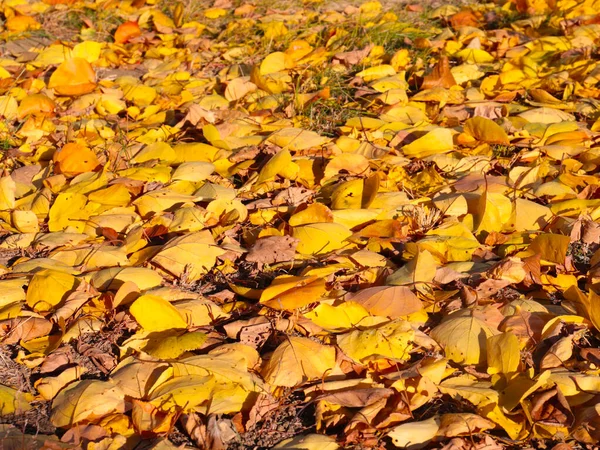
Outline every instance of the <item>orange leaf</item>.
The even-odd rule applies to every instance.
[[[90,63],[84,59],[75,57],[68,60],[59,65],[55,71],[51,76],[47,87],[54,89],[59,94],[69,96],[78,96],[92,92],[96,86],[96,75]]]
[[[22,32],[30,30],[37,30],[42,26],[32,17],[24,15],[19,15],[11,18],[6,21],[5,25],[8,30],[12,32]]]
[[[475,27],[479,27],[479,21],[477,17],[473,12],[469,11],[460,11],[452,16],[449,20],[452,28],[456,29],[467,26]]]
[[[83,145],[75,143],[69,143],[54,153],[53,160],[56,165],[55,171],[69,177],[75,176],[82,173],[92,171],[100,164],[94,152],[87,147]]]
[[[449,88],[457,84],[450,70],[450,64],[447,56],[442,56],[438,62],[434,67],[432,73],[424,77],[423,83],[420,89],[429,89],[437,87]]]
[[[128,21],[120,25],[115,32],[114,35],[115,42],[119,44],[127,43],[131,39],[137,37],[141,35],[141,30],[137,22],[132,21]]]
[[[49,117],[54,115],[55,105],[54,101],[42,94],[34,94],[24,98],[18,108],[17,114],[19,119],[22,119],[30,115],[36,115]]]

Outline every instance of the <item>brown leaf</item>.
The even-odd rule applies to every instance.
[[[540,314],[521,310],[516,314],[505,319],[499,327],[500,330],[506,332],[510,332],[517,336],[522,341],[529,344],[538,342],[541,338],[542,332],[547,320]]]
[[[449,88],[457,84],[450,70],[450,64],[448,56],[442,56],[435,66],[430,74],[424,77],[421,89],[429,89],[437,87]]]
[[[540,254],[535,254],[531,256],[523,259],[524,267],[526,274],[523,283],[527,288],[535,284],[542,285],[541,274],[541,266],[540,264],[541,258]]]
[[[196,446],[201,449],[210,448],[208,445],[208,439],[206,425],[202,421],[201,417],[196,413],[182,414],[180,422],[186,433]]]
[[[361,62],[370,52],[374,45],[370,44],[361,50],[354,50],[346,52],[342,52],[335,54],[334,58],[345,64],[349,66],[355,65]]]
[[[300,241],[297,239],[290,236],[269,236],[258,239],[246,257],[246,261],[253,262],[260,264],[271,264],[279,262],[289,261],[293,260],[296,253],[296,248]]]
[[[44,318],[30,317],[19,317],[12,319],[0,322],[0,329],[2,333],[6,333],[2,339],[2,343],[7,345],[16,344],[20,341],[27,341],[39,337],[46,336],[52,331],[52,323]]]
[[[600,243],[600,225],[592,220],[588,217],[579,217],[573,225],[570,236],[571,242],[580,242],[584,244],[596,244]]]
[[[273,328],[269,320],[264,315],[247,320],[239,320],[228,324],[224,326],[225,331],[228,337],[232,339],[239,339],[240,342],[255,348],[259,348],[269,337],[273,331]]]
[[[315,191],[306,188],[300,187],[291,187],[280,192],[273,198],[272,203],[275,206],[287,205],[292,206],[297,206],[301,204],[306,202],[311,199],[315,196]]]
[[[600,349],[596,348],[581,348],[580,351],[580,356],[584,359],[596,365],[596,366],[600,366]]]
[[[380,286],[365,289],[349,296],[347,300],[361,304],[370,314],[395,318],[408,315],[421,310],[424,307],[421,301],[407,286]]]
[[[268,393],[260,393],[257,398],[248,415],[248,420],[245,425],[247,430],[252,430],[257,424],[265,419],[270,412],[280,407],[280,402]]]
[[[84,447],[84,443],[94,442],[100,440],[108,435],[107,430],[100,426],[92,424],[84,424],[80,425],[77,425],[70,429],[62,436],[61,440],[62,442]]]
[[[574,416],[567,401],[564,396],[558,388],[554,388],[544,392],[536,393],[531,400],[531,409],[530,413],[533,420],[544,425],[557,426],[571,426],[574,421]]]
[[[209,448],[212,450],[226,450],[229,446],[229,444],[239,439],[239,437],[230,419],[223,418],[219,419],[214,415],[208,417],[207,431]]]
[[[394,392],[392,389],[380,388],[353,388],[353,389],[331,393],[320,397],[319,399],[334,404],[346,407],[363,407],[372,404],[381,399],[391,396]]]

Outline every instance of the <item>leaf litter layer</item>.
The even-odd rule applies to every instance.
[[[0,142],[2,149],[0,188],[0,336],[0,415],[3,448],[167,449],[174,448],[404,448],[487,449],[523,447],[587,448],[600,440],[600,286],[600,146],[600,21],[598,0],[525,0],[433,8],[421,5],[245,3],[220,0],[208,6],[196,2],[13,0],[1,4],[3,49],[0,61]]]

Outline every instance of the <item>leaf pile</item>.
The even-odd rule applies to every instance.
[[[3,448],[169,449],[181,444],[203,448],[417,448],[476,449],[539,445],[592,445],[600,441],[600,168],[600,3],[596,0],[522,0],[433,9],[414,4],[388,11],[376,0],[358,6],[219,1],[207,8],[198,2],[15,0],[1,4],[3,45],[0,61],[0,165],[0,334],[2,341],[0,409]]]

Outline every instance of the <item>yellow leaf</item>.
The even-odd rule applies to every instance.
[[[204,16],[207,18],[212,19],[216,19],[224,16],[227,14],[227,10],[222,8],[209,8],[204,11]]]
[[[140,290],[144,290],[159,286],[162,281],[162,276],[149,268],[137,267],[130,267],[126,268],[120,267],[113,267],[95,272],[90,279],[90,283],[97,289],[101,291],[117,291],[125,282],[134,282]]]
[[[172,304],[158,296],[152,295],[143,295],[136,300],[130,307],[130,311],[136,320],[145,331],[152,332],[174,329],[180,329],[187,328],[187,323],[182,315]]]
[[[89,63],[93,63],[97,61],[100,57],[102,50],[105,45],[104,43],[92,41],[84,41],[74,46],[72,52],[73,57],[85,59]]]
[[[228,101],[237,101],[242,99],[248,94],[257,90],[257,86],[250,81],[250,77],[240,77],[230,81],[227,85],[224,95]]]
[[[314,223],[327,223],[335,221],[331,210],[326,206],[321,203],[314,203],[309,205],[304,209],[293,214],[288,221],[289,225],[293,227]]]
[[[262,292],[260,299],[261,304],[277,310],[293,310],[318,301],[326,291],[326,285],[324,279],[313,276],[302,277],[292,276],[278,276],[269,287]]]
[[[423,250],[418,252],[416,256],[400,269],[390,275],[386,280],[387,284],[396,285],[407,285],[422,290],[429,290],[428,286],[434,279],[438,262],[429,251]]]
[[[356,74],[356,76],[363,78],[367,82],[395,75],[396,73],[395,69],[390,65],[384,64],[368,68]]]
[[[83,231],[86,223],[85,222],[89,217],[89,213],[85,208],[87,201],[86,195],[75,193],[68,194],[59,194],[50,208],[48,226],[50,232],[62,231],[69,227],[73,227],[79,231]]]
[[[446,153],[454,149],[453,134],[451,130],[446,128],[436,128],[407,145],[402,147],[402,152],[408,157],[423,158],[432,155],[442,153]]]
[[[54,270],[42,270],[34,275],[27,289],[27,305],[31,308],[37,311],[42,312],[50,311],[65,301],[68,296],[79,284],[76,278],[70,274]]]
[[[412,349],[415,336],[415,332],[410,323],[400,319],[363,331],[355,330],[338,336],[337,341],[339,347],[346,355],[357,363],[366,363],[371,360],[384,359],[401,362],[408,360]]]
[[[132,158],[132,162],[137,163],[142,163],[153,160],[165,161],[166,162],[171,162],[176,159],[176,154],[172,147],[168,143],[162,142],[156,142],[146,146],[142,150],[135,154],[134,158]]]
[[[11,214],[11,221],[13,225],[19,232],[24,233],[37,233],[39,230],[38,216],[32,211],[13,210]]]
[[[349,229],[342,225],[335,223],[315,223],[311,224],[293,227],[292,236],[300,240],[297,248],[297,252],[303,254],[310,254],[317,255],[327,253],[341,248],[348,244],[344,241],[352,235]]]
[[[212,396],[213,390],[217,382],[214,376],[210,375],[207,376],[192,374],[181,377],[177,377],[167,381],[154,388],[149,398],[150,402],[154,405],[166,411],[178,407],[186,411],[193,411],[197,408],[209,402]]]
[[[81,375],[87,372],[87,368],[80,366],[72,367],[63,370],[57,377],[48,377],[37,380],[33,385],[36,389],[45,400],[52,400],[58,393],[62,389],[67,385],[72,382],[79,379]]]
[[[11,96],[7,95],[2,95],[4,96],[0,96],[0,117],[3,117],[10,121],[16,119],[18,115],[18,104],[15,98]]]
[[[21,414],[31,409],[30,402],[35,398],[31,394],[18,391],[8,386],[0,385],[0,417],[9,416],[13,414]]]
[[[509,138],[505,131],[501,127],[491,120],[483,117],[478,116],[467,120],[465,123],[463,128],[464,132],[468,134],[479,141],[494,144],[509,145]]]
[[[487,344],[487,338],[498,333],[497,331],[484,322],[477,318],[470,315],[469,310],[461,310],[450,315],[431,331],[431,336],[444,350],[446,357],[459,364],[482,364],[486,362],[487,356],[486,352]]]
[[[486,51],[479,49],[470,48],[466,48],[456,53],[455,56],[462,59],[464,62],[474,64],[489,63],[494,61],[494,57]]]
[[[5,176],[0,178],[0,211],[9,210],[15,208],[15,195],[17,187],[13,179],[9,176]]]
[[[124,394],[119,387],[109,381],[89,380],[82,380],[71,384],[59,392],[52,402],[52,408],[50,419],[53,425],[60,428],[67,428],[79,423],[93,421],[114,413],[123,413],[126,409]]]
[[[211,163],[202,161],[197,161],[195,162],[189,162],[181,164],[175,171],[173,174],[173,181],[182,180],[187,181],[191,181],[195,183],[206,180],[209,176],[209,175],[215,171],[215,165]]]
[[[304,382],[323,378],[335,365],[335,347],[326,346],[307,338],[292,336],[288,336],[285,341],[276,348],[262,373],[266,382],[274,386],[282,386],[291,387],[296,386]]]
[[[186,352],[200,349],[207,339],[207,334],[200,332],[192,332],[174,333],[168,330],[168,333],[152,333],[148,335],[145,344],[142,349],[146,353],[156,358],[163,359],[176,359]]]
[[[436,437],[440,426],[440,420],[439,416],[434,416],[426,420],[401,424],[395,427],[387,433],[387,436],[391,437],[394,445],[400,448],[420,448]]]
[[[491,192],[485,190],[479,198],[477,206],[476,225],[476,234],[485,233],[487,234],[493,231],[498,232],[502,230],[504,224],[508,223],[511,216],[513,208],[509,198],[499,193]]]
[[[368,311],[361,305],[352,301],[348,301],[336,306],[332,306],[325,303],[321,303],[314,309],[304,316],[320,327],[328,331],[334,332],[345,331],[361,324],[362,320],[369,316]]]
[[[331,207],[333,210],[348,209],[360,209],[362,205],[363,189],[363,179],[355,179],[339,184],[331,196]]]
[[[173,304],[189,324],[193,327],[207,326],[220,319],[228,318],[229,314],[225,313],[218,305],[209,300],[200,298],[196,299],[179,300],[173,303]]]
[[[570,238],[567,236],[556,234],[545,233],[537,236],[529,246],[529,250],[535,254],[539,254],[542,260],[558,264],[564,264],[567,254],[570,242]]]
[[[498,373],[508,375],[516,372],[519,367],[521,359],[519,340],[514,334],[508,332],[491,336],[487,338],[487,361],[488,367],[487,371],[491,376]]]
[[[290,165],[294,165],[290,152],[286,149],[283,149],[277,153],[265,164],[260,173],[258,179],[259,183],[269,180],[273,178],[277,175],[281,175]]]
[[[188,281],[194,281],[199,279],[202,275],[210,270],[216,263],[216,258],[227,251],[222,249],[216,245],[210,232],[204,231],[200,231],[175,238],[168,242],[158,254],[152,258],[152,262],[159,265],[165,270],[178,277],[185,275]]]
[[[322,136],[312,131],[305,130],[300,128],[284,128],[271,134],[267,140],[268,141],[280,147],[285,148],[291,151],[298,151],[321,146],[330,141],[330,139]]]

